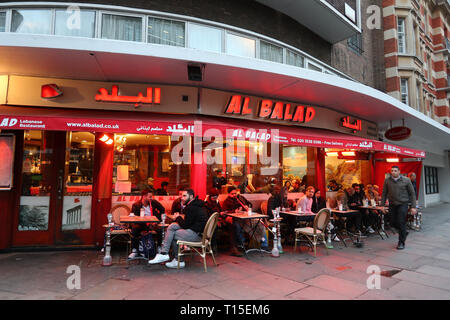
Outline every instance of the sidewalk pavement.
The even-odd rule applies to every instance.
[[[233,257],[221,252],[217,258],[218,267],[214,266],[212,260],[208,257],[208,273],[204,272],[202,260],[197,256],[192,259],[187,258],[186,268],[179,270],[168,269],[163,265],[149,266],[143,262],[134,261],[127,267],[125,253],[113,252],[113,266],[101,267],[103,254],[95,251],[72,251],[17,253],[0,254],[0,299],[80,299],[84,300],[129,299],[197,300],[224,299],[242,300],[291,299],[329,299],[350,300],[420,299],[445,300],[450,299],[450,204],[443,204],[423,210],[423,231],[410,231],[404,251],[396,251],[397,236],[389,232],[389,239],[382,240],[377,234],[364,239],[364,248],[356,248],[348,242],[348,248],[335,241],[327,256],[323,246],[319,246],[316,259],[304,246],[294,254],[292,247],[284,247],[286,252],[278,258],[251,252],[248,259]],[[367,282],[368,277],[367,268],[372,265],[378,266],[382,272],[380,289],[368,289]],[[68,289],[67,282],[72,283],[67,268],[71,265],[79,266],[81,271],[81,289]]]

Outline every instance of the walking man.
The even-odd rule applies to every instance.
[[[389,201],[389,210],[391,217],[391,225],[397,229],[399,233],[399,239],[397,249],[400,250],[404,249],[406,238],[408,234],[406,227],[407,214],[408,210],[408,205],[411,204],[411,210],[412,214],[416,214],[416,197],[414,189],[410,179],[400,175],[400,170],[398,166],[393,166],[391,169],[391,173],[390,177],[386,178],[383,187],[381,205],[385,205],[386,197]]]

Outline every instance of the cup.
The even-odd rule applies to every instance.
[[[162,223],[164,226],[166,218],[166,214],[163,214],[161,215],[162,219]]]
[[[252,214],[252,210],[250,207],[248,210],[248,215],[252,215],[253,213]]]
[[[298,213],[302,213],[301,208],[300,206],[298,209]]]
[[[343,205],[341,202],[339,205],[339,211],[343,211]]]

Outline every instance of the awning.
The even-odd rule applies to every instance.
[[[320,129],[303,128],[260,123],[261,122],[237,120],[226,118],[186,114],[185,115],[157,114],[138,112],[95,111],[53,108],[28,108],[8,106],[0,106],[0,129],[21,130],[87,131],[94,132],[129,133],[173,135],[199,135],[208,137],[220,134],[224,137],[257,141],[277,142],[282,144],[328,148],[335,148],[382,151],[418,158],[425,158],[425,152],[421,150],[411,149],[379,141],[362,138]]]

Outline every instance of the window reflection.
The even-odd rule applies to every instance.
[[[93,133],[87,132],[69,132],[67,138],[65,180],[66,178],[65,195],[90,195],[92,192],[94,158],[94,149],[95,137]]]
[[[256,47],[256,41],[252,39],[228,33],[226,37],[226,53],[233,55],[251,57],[255,57]]]
[[[171,20],[149,17],[148,22],[148,42],[150,43],[185,47],[185,23]]]
[[[189,47],[191,48],[208,51],[221,52],[222,50],[222,31],[219,29],[203,26],[195,24],[189,24]]]
[[[51,30],[52,12],[48,9],[19,9],[21,10],[14,9],[12,12],[12,17],[11,32],[23,33],[44,34],[50,34]]]
[[[102,16],[102,38],[109,39],[119,40],[134,41],[142,41],[142,19],[138,17],[122,16],[118,15],[104,14]]]
[[[6,12],[0,12],[0,32],[5,32],[6,30]]]
[[[93,38],[95,33],[94,34],[95,26],[95,11],[79,10],[79,20],[74,18],[74,12],[65,10],[56,10],[55,23],[55,34],[58,35],[68,36],[89,37]]]

